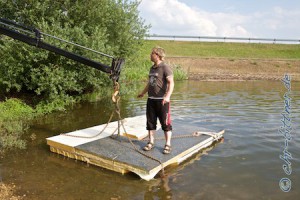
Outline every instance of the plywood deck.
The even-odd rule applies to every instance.
[[[50,151],[72,158],[79,160],[111,170],[122,173],[132,172],[137,174],[143,179],[148,180],[152,179],[162,168],[175,163],[177,164],[188,158],[202,149],[208,147],[215,141],[223,137],[224,130],[218,133],[211,133],[211,135],[207,135],[203,134],[197,137],[192,137],[176,138],[172,139],[172,151],[170,154],[166,155],[162,153],[165,144],[165,140],[156,140],[154,149],[148,152],[145,152],[141,149],[146,145],[147,141],[139,140],[132,140],[133,146],[129,141],[127,137],[118,137],[116,140],[108,136],[117,128],[117,122],[112,122],[99,137],[89,138],[71,137],[74,136],[96,136],[105,125],[102,125],[76,131],[67,134],[73,136],[60,135],[49,138],[47,138],[47,143],[50,147]],[[127,134],[133,135],[137,135],[136,138],[142,138],[147,135],[147,131],[145,129],[145,116],[138,116],[131,118],[125,118],[124,123],[126,128]],[[136,149],[154,158],[159,160],[161,164],[157,161],[149,158],[136,151]],[[185,130],[181,128],[180,134],[174,130],[173,135],[175,137],[185,133],[181,133]],[[126,134],[121,131],[121,135]]]

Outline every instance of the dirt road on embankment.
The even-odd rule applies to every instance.
[[[188,57],[167,57],[165,61],[173,66],[179,66],[185,70],[188,74],[189,79],[198,80],[278,80],[282,79],[285,74],[289,74],[292,78],[292,81],[300,81],[300,60],[288,59],[257,59],[225,58],[210,58]]]

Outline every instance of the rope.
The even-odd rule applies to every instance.
[[[118,83],[116,81],[114,84],[114,92],[112,96],[112,100],[115,104],[116,105],[116,109],[113,111],[112,112],[108,121],[101,131],[95,135],[91,136],[80,136],[74,135],[67,133],[63,133],[59,135],[62,135],[72,137],[78,138],[91,139],[100,136],[105,130],[107,128],[113,117],[115,112],[117,112],[117,110],[119,110],[118,106],[120,98],[118,95],[120,87]],[[113,134],[118,130],[119,130],[119,120],[118,123],[118,128],[113,131],[111,135],[115,135]],[[119,131],[118,132],[119,135]]]
[[[126,128],[125,127],[121,116],[119,104],[120,98],[119,94],[120,86],[117,82],[114,82],[114,92],[112,96],[112,101],[115,105],[115,110],[113,111],[112,112],[110,117],[104,128],[97,134],[93,136],[80,136],[69,134],[61,134],[61,135],[78,138],[85,138],[89,139],[97,137],[102,134],[107,127],[108,125],[111,121],[115,113],[117,114],[118,120],[118,126],[113,132],[111,135],[111,138],[115,139],[116,138],[119,136],[120,136],[120,128],[121,126],[125,134],[126,132]],[[161,165],[162,169],[161,175],[162,177],[165,175],[164,171],[164,167],[162,162],[158,159],[153,157],[138,149],[134,143],[133,143],[131,138],[128,135],[124,134],[126,135],[126,137],[136,152],[137,152],[144,156],[157,162]],[[118,133],[116,137],[113,137],[114,133],[118,130]]]
[[[121,135],[120,134],[120,128],[121,126],[125,134],[127,132],[121,116],[120,108],[119,104],[120,98],[119,94],[120,86],[117,82],[114,82],[114,92],[112,96],[112,101],[115,105],[115,109],[111,114],[109,119],[104,128],[97,134],[93,136],[80,136],[68,134],[60,134],[62,135],[72,137],[81,138],[85,138],[89,139],[97,137],[103,133],[106,128],[107,128],[113,117],[116,112],[118,119],[118,126],[113,132],[110,137],[114,139]],[[149,155],[137,148],[135,144],[133,143],[131,138],[126,134],[125,135],[128,140],[135,151],[144,156],[157,162],[161,165],[162,170],[161,171],[161,177],[164,177],[165,175],[163,163],[158,159],[154,157]],[[173,136],[172,139],[184,138],[193,137],[198,137],[203,134],[215,137],[214,133],[208,132],[194,132],[194,133],[186,135],[181,135]],[[162,138],[156,138],[156,140],[161,140],[166,138],[160,137]],[[118,129],[118,133],[114,138],[113,136]],[[150,140],[145,138],[144,137],[143,141],[148,140]]]
[[[111,114],[109,119],[104,128],[97,134],[93,136],[79,136],[66,133],[61,133],[60,135],[72,137],[79,138],[90,139],[100,136],[104,131],[107,127],[111,121],[113,116],[114,116],[114,110]],[[112,136],[116,131],[117,129],[113,131]]]
[[[149,155],[142,151],[138,149],[134,143],[133,143],[131,138],[126,134],[125,133],[126,137],[136,152],[137,152],[144,156],[157,162],[161,165],[162,171],[160,175],[162,176],[160,177],[164,177],[165,175],[163,163],[158,159],[154,157]],[[126,130],[123,122],[122,119],[120,112],[119,105],[118,106],[118,102],[117,100],[116,107],[116,112],[118,115],[118,120],[121,121],[121,125],[123,129],[124,133],[128,132]],[[119,127],[119,122],[118,125]]]
[[[172,136],[172,139],[189,138],[192,137],[198,137],[202,135],[206,135],[211,136],[215,139],[216,139],[216,136],[214,132],[202,132],[198,131],[196,132],[191,133],[193,134],[188,134],[180,135]],[[163,140],[166,138],[162,137],[159,137],[155,138],[155,140]],[[141,140],[143,141],[147,141],[150,139],[146,137]]]

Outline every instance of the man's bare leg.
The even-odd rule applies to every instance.
[[[153,149],[154,145],[154,135],[156,131],[154,130],[149,130],[148,133],[149,138],[149,142],[147,144],[143,149],[143,150],[147,151],[151,151],[149,150]]]
[[[172,132],[170,131],[166,131],[164,132],[165,134],[166,143],[163,151],[164,154],[169,154],[171,151],[171,140]]]
[[[171,143],[172,131],[165,131],[164,134],[165,132],[166,145],[171,146]]]
[[[149,137],[149,142],[153,144],[154,144],[154,136],[156,131],[154,130],[150,130],[148,131],[149,135],[148,133]]]

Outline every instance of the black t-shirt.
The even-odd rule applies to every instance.
[[[167,86],[168,86],[167,77],[174,75],[170,67],[171,66],[169,66],[163,62],[162,62],[157,66],[153,65],[150,69],[149,76],[149,80],[148,97],[154,99],[163,99],[164,95],[166,94]]]

